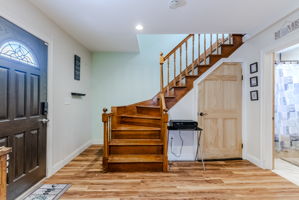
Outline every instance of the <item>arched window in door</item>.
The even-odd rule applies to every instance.
[[[32,66],[37,67],[37,63],[34,57],[32,52],[24,45],[16,41],[11,41],[4,43],[0,48],[0,56],[1,56],[14,60],[27,64]]]

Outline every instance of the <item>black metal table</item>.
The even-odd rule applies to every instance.
[[[200,152],[201,156],[201,160],[204,171],[205,171],[205,166],[203,156],[203,152],[200,144],[202,132],[203,129],[202,129],[198,127],[197,127],[194,129],[181,129],[175,128],[171,126],[168,126],[168,130],[171,131],[169,130],[179,131],[179,135],[181,131],[195,131],[197,136],[197,145],[196,152],[195,161],[198,161],[198,149]],[[169,133],[168,135],[168,142],[169,140]]]

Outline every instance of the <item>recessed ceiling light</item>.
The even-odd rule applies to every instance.
[[[143,30],[143,26],[139,24],[138,26],[137,24],[136,28],[135,26],[136,30],[140,31]]]

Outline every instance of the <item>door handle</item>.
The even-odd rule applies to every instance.
[[[42,124],[47,124],[50,120],[45,118],[41,119],[40,119],[37,121],[44,123]]]
[[[201,116],[205,116],[209,114],[207,113],[206,113],[200,112],[199,115]]]

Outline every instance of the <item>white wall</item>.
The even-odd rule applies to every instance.
[[[244,153],[244,158],[264,168],[272,168],[272,90],[272,62],[271,53],[295,44],[299,42],[299,29],[293,32],[280,39],[275,40],[274,33],[281,28],[288,22],[293,21],[299,18],[299,9],[288,16],[268,28],[262,32],[247,40],[244,45],[239,48],[232,56],[227,59],[223,59],[213,66],[214,68],[223,62],[241,62],[242,64],[244,78],[243,85],[243,131]],[[179,113],[194,113],[194,108],[197,104],[197,95],[198,95],[196,86],[200,79],[196,81],[194,89],[187,95],[194,95],[183,99],[180,103],[176,105],[170,110],[170,114],[174,114],[179,117]],[[254,89],[249,87],[249,78],[254,75],[249,74],[249,65],[254,62],[259,62],[259,70],[258,74],[259,78],[259,87],[258,87],[260,99],[259,101],[250,101],[249,92]],[[197,119],[196,113],[193,118]]]
[[[297,45],[293,48],[291,48],[291,49],[284,52],[282,52],[281,59],[284,60],[299,60],[299,46]]]
[[[176,46],[187,35],[165,34],[149,35],[146,34],[142,35],[138,35],[138,39],[140,47],[140,53],[125,53],[101,52],[93,53],[92,58],[92,90],[93,94],[92,99],[92,122],[93,142],[103,144],[103,129],[101,119],[102,110],[105,106],[109,111],[111,106],[122,106],[131,104],[150,99],[159,92],[160,76],[159,56],[161,51],[166,54]]]
[[[48,126],[48,158],[47,156],[48,175],[50,175],[64,165],[74,156],[90,144],[91,144],[91,114],[90,101],[91,97],[90,86],[90,77],[91,55],[89,51],[79,43],[73,39],[44,15],[40,11],[25,0],[0,0],[0,15],[24,29],[49,43],[48,86],[49,116],[50,122]],[[81,57],[81,81],[75,81],[73,78],[73,57],[75,53]],[[73,99],[70,94],[72,91],[85,93],[88,95],[80,99]]]

